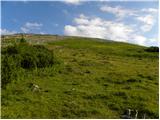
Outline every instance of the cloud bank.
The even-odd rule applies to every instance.
[[[158,45],[158,41],[155,37],[155,39],[151,38],[145,38],[144,33],[148,32],[152,29],[155,24],[158,10],[153,8],[136,10],[137,9],[131,10],[133,9],[127,9],[120,6],[111,7],[111,6],[106,5],[100,7],[100,11],[107,13],[113,14],[116,18],[113,20],[109,20],[103,19],[99,17],[94,16],[96,17],[87,16],[83,14],[81,14],[73,19],[73,24],[69,25],[65,25],[64,29],[64,33],[65,35],[74,36],[78,36],[89,37],[106,39],[118,41],[127,42],[142,45],[148,46],[151,45]],[[135,21],[133,26],[130,22],[130,24],[125,23],[125,17],[130,17],[130,18]]]
[[[32,31],[33,30],[40,30],[40,29],[43,25],[43,24],[35,22],[26,22],[20,29],[23,31],[21,32],[27,33]]]
[[[1,36],[2,35],[11,35],[16,33],[16,31],[10,31],[6,29],[0,29]]]
[[[82,2],[83,1],[77,0],[63,0],[64,3],[74,5],[80,5]]]

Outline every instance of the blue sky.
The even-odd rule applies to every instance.
[[[158,45],[158,0],[149,2],[145,1],[138,2],[134,1],[130,2],[110,1],[92,1],[88,2],[76,0],[52,1],[28,1],[2,1],[1,4],[1,34],[10,34],[22,32],[25,33],[33,33],[50,34],[54,34],[74,36],[78,36],[93,37],[107,39],[132,43],[149,46],[154,45]]]

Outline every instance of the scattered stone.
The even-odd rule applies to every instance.
[[[38,85],[34,84],[32,86],[32,91],[35,92],[40,92],[40,87]]]
[[[138,114],[138,110],[135,110],[135,119],[137,119]]]
[[[127,109],[125,113],[120,117],[123,119],[137,119],[138,117],[138,110]],[[145,114],[144,117],[142,118],[145,118]]]

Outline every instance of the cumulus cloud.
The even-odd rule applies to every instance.
[[[153,14],[157,14],[158,13],[158,9],[152,8],[147,8],[149,9],[144,8],[140,10],[143,12],[152,13]]]
[[[17,32],[15,31],[10,31],[6,29],[0,29],[1,36],[2,35],[8,35],[15,34]]]
[[[88,37],[99,38],[112,40],[119,41],[128,42],[137,44],[142,45],[147,45],[147,38],[144,36],[138,33],[137,32],[133,26],[124,24],[124,23],[112,21],[105,20],[98,17],[94,17],[94,18],[86,16],[82,14],[80,14],[79,17],[75,18],[74,19],[73,21],[75,25],[66,25],[64,28],[64,32],[66,35],[73,36],[79,36]]]
[[[40,30],[40,29],[43,25],[43,24],[35,22],[26,22],[21,28],[21,30],[25,33],[27,33],[33,30]]]
[[[154,19],[152,15],[147,15],[145,16],[137,17],[137,21],[138,20],[147,24],[152,25],[154,23]]]
[[[126,17],[130,17],[130,19],[132,19],[137,20],[137,21],[142,23],[142,26],[141,24],[140,29],[144,32],[148,32],[152,29],[154,25],[156,20],[156,16],[158,16],[158,9],[152,8],[135,9],[127,9],[121,6],[113,6],[115,7],[111,6],[105,5],[103,6],[102,7],[101,5],[100,10],[107,13],[110,13],[116,16],[117,18],[117,20],[121,20],[125,18]]]
[[[83,2],[82,1],[78,0],[64,0],[63,2],[67,4],[75,5],[79,5]]]
[[[25,33],[27,33],[31,30],[25,27],[21,27],[20,29]]]
[[[155,19],[153,15],[147,15],[143,16],[140,16],[135,18],[144,24],[145,25],[141,26],[141,30],[145,32],[150,31],[152,28],[155,22]]]
[[[42,25],[41,23],[35,23],[37,22],[31,23],[32,22],[28,22],[24,25],[26,26],[24,27],[33,28],[39,29]]]
[[[106,5],[101,7],[100,6],[100,10],[104,12],[111,13],[113,14],[120,19],[124,18],[126,16],[132,16],[136,15],[136,12],[138,11],[122,8],[124,7],[118,6],[113,7]]]
[[[138,9],[140,10],[136,9],[128,9],[121,6],[117,6],[111,7],[113,6],[103,5],[105,6],[101,6],[100,9],[102,11],[107,13],[111,13],[115,15],[115,16],[119,18],[123,18],[127,16],[139,16],[141,14],[153,14],[151,15],[156,14],[158,13],[158,9],[152,8],[148,8]]]
[[[89,24],[89,22],[88,17],[87,17],[82,14],[81,15],[80,13],[79,18],[75,18],[74,21],[75,23],[80,24]]]

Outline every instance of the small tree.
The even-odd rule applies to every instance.
[[[25,43],[26,41],[25,37],[24,39],[24,34],[22,34],[22,36],[20,40],[21,43]]]

